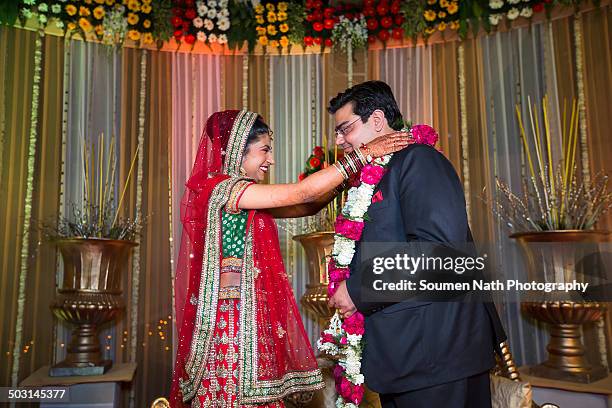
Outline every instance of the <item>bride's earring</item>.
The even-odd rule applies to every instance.
[[[245,169],[241,166],[240,169],[240,175],[242,176],[246,176],[247,174]]]

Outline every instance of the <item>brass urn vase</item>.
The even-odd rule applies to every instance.
[[[328,281],[327,272],[327,265],[333,249],[334,241],[334,232],[330,231],[324,231],[322,232],[316,232],[294,236],[294,240],[300,242],[304,249],[308,260],[308,281],[305,292],[300,301],[302,305],[316,316],[321,326],[326,325],[333,315],[334,311],[328,307],[327,303],[328,299],[327,290]]]
[[[115,319],[125,307],[121,286],[121,275],[132,250],[137,244],[131,241],[96,238],[68,238],[55,241],[62,255],[64,266],[63,281],[51,306],[53,314],[58,318],[76,326],[72,333],[72,337],[67,349],[66,359],[50,367],[49,376],[99,375],[104,374],[112,365],[111,360],[102,360],[98,330],[99,326]]]
[[[605,312],[605,307],[602,303],[584,300],[579,293],[558,293],[553,292],[537,294],[537,299],[521,302],[521,308],[523,312],[548,325],[550,336],[550,340],[547,346],[548,357],[546,361],[530,368],[530,373],[537,376],[575,382],[589,383],[608,376],[608,369],[598,364],[589,363],[585,355],[585,349],[581,341],[581,326],[586,323],[598,321]],[[599,253],[598,244],[610,241],[610,232],[591,230],[560,230],[517,233],[510,236],[518,242],[526,260],[529,280],[540,282],[569,283],[573,281],[585,282],[593,277],[586,260]]]

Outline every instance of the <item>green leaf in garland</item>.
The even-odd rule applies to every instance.
[[[161,48],[164,42],[169,40],[173,35],[173,27],[171,23],[172,13],[172,0],[152,0],[152,6],[153,10],[152,17],[153,28],[152,33],[157,42],[158,48]]]
[[[11,26],[14,25],[18,18],[19,6],[20,0],[3,0],[0,4],[0,24],[3,24]]]
[[[461,19],[460,21],[460,25],[458,31],[458,33],[461,39],[465,39],[467,36],[469,30],[469,26],[467,20]]]

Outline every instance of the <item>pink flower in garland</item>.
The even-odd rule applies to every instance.
[[[361,176],[361,180],[367,184],[374,185],[378,184],[384,175],[386,171],[386,169],[380,166],[375,166],[368,164],[363,167]]]
[[[345,319],[342,324],[342,328],[349,334],[358,335],[363,335],[365,330],[364,329],[364,317],[361,313],[357,312]]]
[[[334,338],[331,334],[327,333],[323,333],[321,338],[322,340],[322,342],[332,343],[335,344],[335,342],[336,342]]]
[[[346,377],[342,377],[339,383],[336,383],[336,390],[345,400],[350,401],[357,405],[361,404],[364,394],[364,387],[360,385],[353,385]]]
[[[328,271],[329,281],[338,283],[346,280],[350,276],[350,272],[348,268],[344,267],[338,267],[333,259],[330,259],[328,266]]]
[[[439,137],[436,131],[430,126],[425,124],[416,125],[412,126],[410,130],[415,142],[421,144],[427,144],[431,146],[435,145]]]
[[[349,398],[347,399],[351,400],[354,404],[358,405],[362,402],[364,394],[364,390],[365,391],[363,386],[354,386],[352,390],[352,392]]]
[[[349,239],[357,241],[360,239],[364,226],[364,222],[350,220],[339,214],[335,223],[335,232],[344,236]]]

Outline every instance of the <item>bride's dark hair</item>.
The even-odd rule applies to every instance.
[[[265,122],[262,116],[258,115],[250,131],[245,144],[245,149],[244,153],[247,153],[250,145],[257,142],[261,136],[270,133],[270,128]]]

